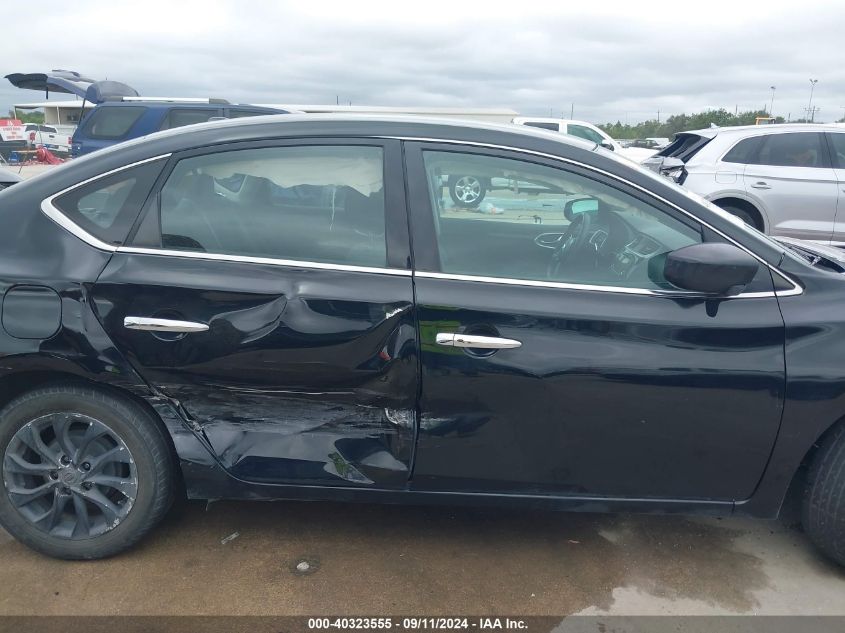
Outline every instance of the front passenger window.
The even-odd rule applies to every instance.
[[[183,159],[174,168],[161,192],[160,201],[161,246],[168,249],[279,259],[378,267],[386,266],[384,191],[382,148],[369,146],[296,146],[229,151]]]
[[[702,241],[700,227],[692,221],[687,223],[648,203],[607,184],[564,169],[523,161],[469,153],[426,151],[424,155],[442,272],[451,274],[533,281],[544,281],[643,289],[672,289],[663,278],[662,263],[667,253]]]

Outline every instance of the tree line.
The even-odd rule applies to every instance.
[[[757,117],[769,117],[768,112],[761,110],[732,113],[724,109],[706,111],[689,115],[685,114],[672,115],[662,121],[656,119],[644,121],[633,125],[624,124],[620,121],[598,125],[614,139],[642,139],[652,137],[661,137],[672,138],[674,134],[684,131],[707,128],[713,124],[720,127],[747,125],[755,125]],[[784,123],[785,119],[781,117],[776,117],[776,123]]]

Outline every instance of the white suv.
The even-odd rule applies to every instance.
[[[671,144],[642,164],[667,176],[766,233],[845,247],[845,128],[836,125],[778,124],[780,125],[715,128],[679,133]]]

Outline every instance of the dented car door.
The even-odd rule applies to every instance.
[[[196,431],[201,432],[224,467],[240,479],[262,482],[390,488],[404,486],[409,476],[416,434],[414,408],[418,387],[417,352],[404,190],[399,141],[320,140],[226,145],[171,157],[157,192],[151,196],[130,245],[117,250],[92,290],[96,311],[103,326],[143,378],[164,396],[178,403]]]

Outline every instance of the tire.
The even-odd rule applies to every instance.
[[[173,500],[175,483],[175,463],[164,430],[148,412],[130,400],[78,383],[60,383],[34,390],[19,396],[0,411],[0,455],[4,485],[0,493],[0,524],[21,542],[41,553],[61,559],[94,559],[112,556],[134,545],[164,517]]]
[[[833,434],[826,439],[813,459],[808,472],[803,498],[802,523],[805,531],[816,546],[829,557],[841,565],[845,565],[845,425],[840,424]]]
[[[467,208],[474,208],[478,207],[486,195],[487,189],[485,182],[479,177],[468,175],[460,175],[449,178],[449,191],[451,199],[456,206]]]
[[[724,210],[740,219],[748,225],[757,229],[763,232],[763,228],[760,224],[753,216],[753,215],[746,210],[742,208],[730,205],[718,205]]]

